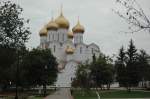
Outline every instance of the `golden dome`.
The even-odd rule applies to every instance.
[[[80,24],[79,19],[77,23],[73,28],[72,31],[75,33],[84,33],[85,30],[84,27]]]
[[[73,54],[74,53],[74,49],[71,47],[67,46],[66,50],[65,50],[67,54]]]
[[[68,38],[71,38],[72,40],[73,36],[73,32],[69,30],[68,34],[67,32]]]
[[[62,11],[60,15],[58,18],[56,18],[55,22],[58,24],[59,28],[64,28],[68,29],[69,27],[69,21],[64,17]]]
[[[40,30],[39,35],[42,36],[47,36],[47,31],[48,33],[46,26],[45,26]]]
[[[58,25],[57,24],[53,19],[52,17],[51,21],[47,24],[47,29],[50,30],[57,30],[58,29]]]

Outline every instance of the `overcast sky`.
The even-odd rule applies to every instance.
[[[127,47],[131,38],[134,40],[135,44],[138,49],[145,49],[150,55],[150,33],[144,32],[142,32],[131,34],[120,33],[120,31],[127,31],[128,26],[126,22],[114,13],[112,10],[116,7],[115,0],[14,0],[24,9],[23,13],[23,17],[30,19],[30,24],[29,24],[32,33],[29,41],[26,45],[31,48],[36,47],[39,45],[40,41],[39,35],[39,31],[46,23],[50,21],[50,20],[53,15],[55,19],[60,13],[61,4],[63,4],[63,8],[64,16],[69,20],[70,24],[70,30],[76,24],[78,16],[81,22],[81,23],[85,28],[84,38],[84,42],[88,44],[93,43],[91,42],[95,43],[100,46],[101,51],[108,55],[116,54],[117,53],[119,48],[123,45],[123,46]],[[141,6],[147,15],[148,16],[150,16],[150,8],[149,3],[150,5],[150,0],[137,0],[137,1]]]

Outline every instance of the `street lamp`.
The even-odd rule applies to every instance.
[[[16,75],[16,92],[15,99],[18,99],[18,84],[19,74],[18,76],[19,70],[19,49],[17,49],[17,62]]]
[[[43,85],[44,89],[44,96],[46,96],[46,92],[47,94],[46,89],[46,84],[47,74],[47,70],[48,68],[46,64],[44,68],[45,70],[45,74],[44,78],[45,76],[44,81],[44,87]]]

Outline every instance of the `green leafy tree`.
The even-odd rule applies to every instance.
[[[43,86],[44,94],[45,96],[46,92],[46,85],[51,85],[56,81],[57,75],[57,65],[56,58],[54,57],[49,49],[42,50],[40,49],[34,49],[28,53],[23,60],[22,65],[23,65],[23,69],[25,70],[24,76],[25,80],[25,83],[29,86],[37,86],[37,85],[41,86],[41,85]]]
[[[14,65],[14,61],[16,61],[16,58],[15,49],[5,48],[0,48],[0,61],[1,59],[0,64],[0,85],[2,86],[0,86],[3,90],[9,87],[9,83],[11,80],[10,68],[13,63]]]
[[[116,79],[119,83],[120,86],[126,86],[126,59],[127,59],[125,51],[123,46],[122,46],[119,51],[119,55],[117,56],[117,60],[115,62],[116,78]]]
[[[103,77],[104,83],[102,84],[107,85],[107,90],[111,89],[110,88],[111,83],[114,81],[114,68],[112,64],[107,64],[105,68],[105,71],[103,72],[104,74],[104,79]]]
[[[74,87],[80,87],[82,90],[82,94],[84,97],[85,90],[87,93],[90,88],[90,79],[91,81],[90,76],[90,71],[89,66],[91,65],[87,64],[88,62],[85,64],[81,64],[79,65],[77,70],[76,73],[76,78],[73,80],[72,85]]]
[[[90,65],[91,74],[90,74],[92,79],[94,82],[94,84],[96,88],[99,87],[102,89],[103,87],[103,85],[107,85],[108,90],[110,88],[110,84],[112,83],[114,76],[114,70],[112,64],[110,62],[109,58],[102,54],[100,54],[99,58],[93,63]]]
[[[140,53],[138,55],[138,62],[139,68],[140,80],[143,82],[149,80],[150,80],[149,78],[150,76],[149,72],[150,70],[150,64],[148,62],[149,56],[146,52],[145,50],[140,50]]]
[[[0,71],[2,75],[0,77],[0,82],[3,86],[7,86],[10,81],[13,80],[10,78],[14,78],[12,76],[16,76],[16,73],[15,75],[11,75],[10,71],[11,72],[13,72],[9,69],[12,67],[12,68],[16,68],[16,65],[13,64],[16,64],[18,60],[19,61],[17,57],[18,57],[22,54],[19,55],[19,53],[23,50],[21,49],[25,49],[25,43],[28,41],[30,32],[28,27],[26,27],[27,22],[28,24],[28,20],[26,21],[23,17],[22,19],[21,14],[23,10],[20,6],[16,4],[11,2],[12,1],[0,1],[0,61]],[[20,51],[17,50],[20,49]]]
[[[21,14],[23,10],[20,6],[16,4],[9,1],[0,1],[0,45],[5,47],[12,48],[17,48],[21,47],[26,45],[25,44],[29,38],[29,36],[30,32],[28,27],[25,27],[25,26],[29,21],[30,20],[25,20],[25,19],[21,17]]]
[[[92,87],[93,88],[95,87],[96,89],[100,87],[102,90],[104,87],[104,85],[107,85],[107,89],[111,88],[110,87],[110,84],[113,82],[114,78],[114,68],[111,62],[111,59],[110,58],[105,56],[105,55],[101,53],[99,57],[100,58],[96,58],[94,54],[93,57],[93,61],[90,63],[86,62],[86,64],[83,64],[79,65],[76,73],[76,78],[73,82],[73,86],[79,86],[83,89],[88,89]]]

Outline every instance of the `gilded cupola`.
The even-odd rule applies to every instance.
[[[51,20],[47,25],[47,29],[50,30],[57,30],[58,28],[58,24],[54,21],[53,16]]]
[[[72,47],[68,46],[67,46],[66,50],[65,50],[67,54],[73,54],[74,53],[74,49]]]
[[[55,19],[55,22],[58,24],[59,28],[63,28],[68,29],[69,27],[69,22],[64,16],[61,10],[60,16]]]
[[[83,26],[81,25],[79,19],[77,23],[73,28],[73,30],[72,28],[73,33],[84,33],[85,30]]]
[[[47,28],[46,26],[45,26],[40,30],[39,35],[42,36],[47,36],[47,31],[48,33]]]
[[[68,38],[72,38],[71,39],[73,38],[73,33],[70,29],[69,32],[67,34]]]

